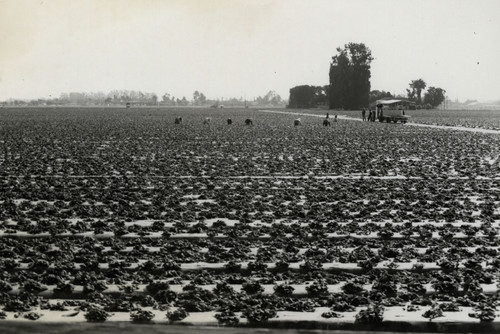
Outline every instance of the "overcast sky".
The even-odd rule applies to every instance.
[[[273,90],[287,100],[290,88],[300,84],[327,85],[331,57],[336,54],[336,48],[351,42],[363,43],[372,50],[371,88],[403,94],[411,80],[422,78],[428,85],[445,89],[450,99],[477,99],[481,101],[500,99],[500,1],[496,0],[377,0],[273,0],[0,0],[0,100],[11,98],[38,98],[59,97],[62,92],[108,92],[114,89],[138,90],[156,93],[160,96],[167,92],[176,97],[191,99],[195,90],[202,92],[209,98],[245,97],[251,99]]]

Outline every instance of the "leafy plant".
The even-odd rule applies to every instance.
[[[225,309],[220,312],[215,314],[215,317],[220,325],[227,326],[235,326],[239,323],[239,319],[235,314],[234,312],[228,309]]]
[[[368,324],[372,324],[381,323],[383,320],[384,308],[380,305],[371,305],[366,309],[360,310],[360,312],[356,315],[355,322],[359,323]]]
[[[41,316],[41,314],[34,312],[29,312],[25,314],[22,316],[26,319],[31,320],[38,320]]]
[[[180,321],[186,318],[189,314],[184,308],[180,307],[176,309],[177,310],[167,312],[167,317],[170,322]]]
[[[133,311],[130,313],[130,317],[132,321],[132,322],[141,323],[147,323],[152,321],[152,320],[155,316],[151,311],[143,310],[135,310],[137,311]]]
[[[323,281],[317,281],[306,287],[307,294],[311,297],[316,297],[325,296],[329,294],[328,288],[327,284]]]
[[[249,307],[243,311],[242,315],[246,318],[247,318],[248,322],[252,324],[256,324],[265,322],[270,319],[275,317],[277,314],[276,310],[273,308],[263,308],[260,306],[255,306],[253,307]]]
[[[365,291],[361,285],[353,283],[354,282],[349,282],[342,286],[342,290],[347,294],[359,294]]]
[[[275,292],[276,295],[281,296],[288,296],[292,294],[295,289],[291,286],[287,284],[278,284],[280,285],[275,285],[273,288]]]
[[[327,312],[323,312],[321,315],[321,317],[329,319],[330,318],[342,318],[343,316],[344,315],[331,311]]]
[[[429,319],[431,321],[434,319],[439,317],[443,317],[443,311],[439,306],[435,305],[434,304],[431,308],[423,313],[422,316]]]
[[[87,321],[90,322],[103,322],[107,320],[110,315],[110,314],[102,309],[96,307],[92,307],[87,310],[87,311],[84,316]]]
[[[244,282],[242,285],[242,290],[243,290],[248,294],[256,294],[260,293],[264,291],[264,289],[261,284],[257,281],[253,280],[251,280]]]

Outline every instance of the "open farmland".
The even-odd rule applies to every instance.
[[[294,116],[249,109],[106,109],[94,108],[46,109],[0,109],[0,304],[5,324],[33,320],[40,322],[128,321],[204,325],[236,325],[346,329],[499,330],[500,237],[500,135],[381,123],[341,120],[324,128],[320,118],[301,116],[302,125],[293,127]],[[183,124],[174,124],[174,117],[183,116]],[[253,126],[243,125],[247,117],[253,118]],[[212,117],[211,124],[203,124],[204,117]]]

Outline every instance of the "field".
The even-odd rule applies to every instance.
[[[322,127],[322,118],[301,116],[302,125],[293,127],[294,115],[247,109],[196,109],[0,108],[0,293],[0,327],[26,326],[26,322],[60,324],[93,322],[142,323],[200,325],[361,330],[500,331],[499,297],[500,275],[500,134],[395,124],[360,122],[341,118],[330,127]],[[419,112],[412,114],[411,122],[491,129],[500,129],[500,116],[484,110],[480,117],[463,112]],[[360,118],[360,112],[338,112],[342,115]],[[243,125],[247,117],[253,118],[253,126]],[[183,116],[183,124],[173,124],[177,116]],[[203,124],[204,117],[211,117],[211,124]],[[321,114],[325,111],[300,111]]]

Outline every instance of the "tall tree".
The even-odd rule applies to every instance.
[[[445,95],[446,91],[444,89],[437,87],[439,88],[433,87],[429,87],[425,95],[424,96],[424,102],[425,104],[429,104],[432,108],[435,108],[441,104],[445,99]]]
[[[423,103],[422,102],[421,95],[422,91],[426,88],[426,83],[422,79],[418,79],[416,80],[412,80],[409,85],[411,89],[407,89],[408,97],[411,100],[416,102],[419,104]]]
[[[290,94],[288,108],[305,108],[316,107],[319,105],[325,105],[326,98],[325,87],[318,86],[300,85],[302,86],[297,86],[290,89]]]
[[[201,105],[205,104],[206,100],[206,98],[204,94],[199,92],[196,90],[193,94],[193,104],[196,105]]]
[[[371,61],[373,60],[370,49],[362,43],[348,43],[343,48],[337,48],[338,54],[333,57],[330,66],[330,90],[329,94],[330,104],[330,108],[356,109],[368,106],[370,89],[370,79],[371,75],[370,68]]]
[[[301,86],[297,86],[290,89],[289,105],[287,106],[290,108],[307,108],[311,107],[311,103],[314,95],[314,90],[315,92],[314,86],[303,85]]]

